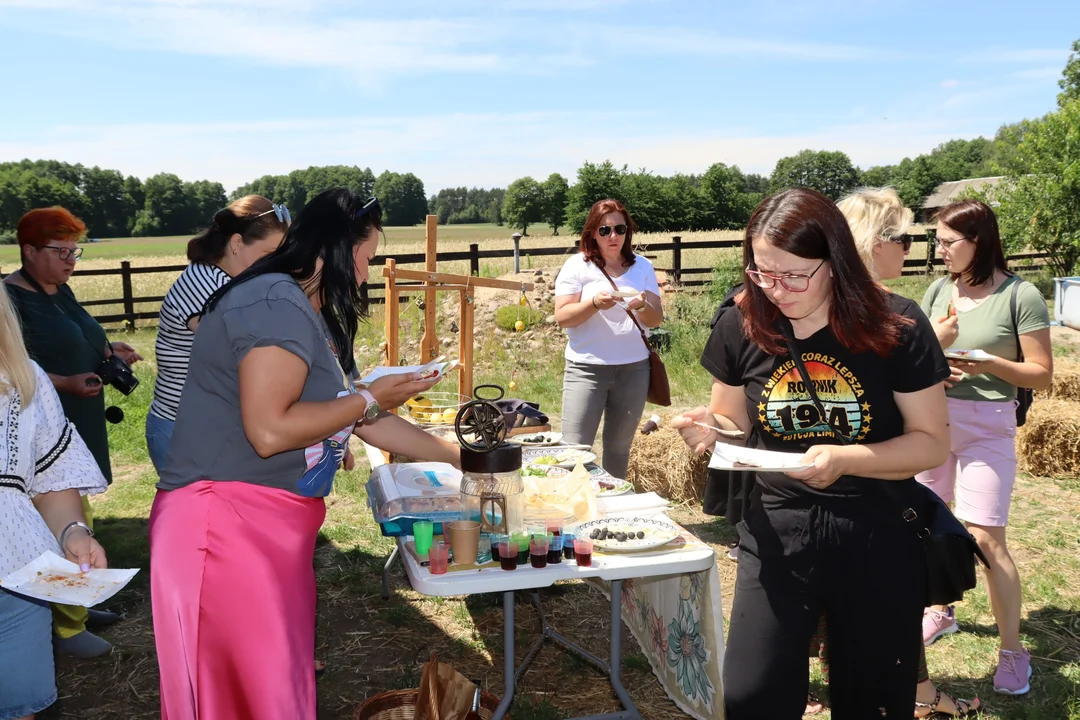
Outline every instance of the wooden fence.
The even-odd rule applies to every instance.
[[[136,296],[134,290],[133,276],[143,274],[183,272],[187,265],[133,267],[129,261],[122,261],[118,269],[75,270],[73,276],[121,276],[122,298],[87,300],[80,303],[85,307],[121,305],[124,311],[120,313],[93,316],[101,323],[123,323],[132,327],[137,320],[154,320],[158,318],[158,311],[135,311],[136,304],[162,303],[164,296]],[[743,240],[726,240],[691,242],[682,242],[681,236],[673,236],[671,243],[655,243],[637,248],[639,252],[651,257],[660,252],[671,252],[671,267],[656,269],[667,274],[676,286],[689,289],[707,286],[712,280],[713,267],[683,267],[683,251],[742,248]],[[514,258],[514,249],[481,250],[474,242],[467,251],[437,253],[437,262],[469,261],[471,275],[480,275],[480,261],[484,259]],[[927,245],[926,259],[905,259],[904,276],[930,274],[944,263],[932,252],[933,233],[924,235],[913,235],[913,247],[920,243]],[[1016,270],[1037,271],[1046,267],[1047,253],[1024,253],[1007,257],[1011,265],[1017,263]],[[577,243],[570,247],[525,248],[520,251],[519,258],[567,256],[577,251]],[[366,284],[367,301],[382,304],[384,284],[380,282]],[[419,253],[394,256],[398,265],[424,264],[425,255]],[[385,264],[385,258],[377,257],[371,263],[372,267]]]

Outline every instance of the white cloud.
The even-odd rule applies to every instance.
[[[746,172],[770,173],[777,159],[807,148],[844,150],[860,166],[888,164],[922,153],[951,138],[994,132],[993,122],[984,127],[956,122],[950,126],[911,120],[896,122],[883,121],[831,126],[809,133],[765,134],[749,130],[698,130],[683,133],[656,131],[665,121],[652,113],[635,115],[567,111],[506,114],[453,114],[249,122],[44,127],[23,142],[0,141],[0,161],[25,158],[56,158],[117,169],[143,177],[166,170],[189,180],[205,178],[220,181],[230,189],[265,174],[279,174],[311,165],[354,164],[371,168],[377,174],[386,169],[415,172],[430,191],[458,185],[503,186],[521,175],[543,177],[558,171],[571,178],[583,161],[610,161],[662,173],[700,173],[715,161],[738,165]]]
[[[940,82],[940,87],[945,88],[953,88],[957,87],[962,83],[956,79],[947,79]]]

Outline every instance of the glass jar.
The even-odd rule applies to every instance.
[[[478,452],[464,447],[460,450],[463,475],[460,486],[463,519],[481,522],[481,532],[509,535],[524,530],[524,487],[520,476],[521,462],[521,446],[516,444],[504,444],[487,453]]]

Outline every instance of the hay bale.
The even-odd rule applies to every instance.
[[[696,456],[685,444],[677,431],[666,425],[666,421],[678,413],[670,412],[660,415],[663,421],[659,429],[648,435],[637,434],[631,448],[627,476],[627,480],[633,484],[638,492],[654,492],[674,502],[701,502],[706,484],[707,456]]]
[[[1041,398],[1031,406],[1025,426],[1019,428],[1017,439],[1017,450],[1018,466],[1021,471],[1038,476],[1080,476],[1080,402],[1064,400]]]
[[[1048,393],[1036,393],[1039,398],[1046,396],[1063,400],[1080,401],[1080,364],[1058,360],[1055,363],[1052,387]]]

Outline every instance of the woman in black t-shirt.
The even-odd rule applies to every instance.
[[[829,618],[832,714],[835,720],[907,716],[912,711],[920,644],[925,562],[915,532],[901,520],[899,507],[877,486],[884,481],[917,492],[914,475],[940,461],[948,452],[948,431],[943,382],[950,371],[929,322],[913,302],[878,289],[860,259],[846,220],[829,198],[812,190],[792,189],[765,199],[752,215],[745,237],[746,285],[734,308],[719,318],[701,359],[714,378],[710,404],[671,421],[698,453],[714,446],[719,434],[690,423],[696,421],[756,436],[758,448],[801,454],[809,469],[785,473],[757,473],[760,502],[749,507],[740,526],[740,559],[724,672],[725,704],[728,720],[801,718],[807,690],[806,648],[823,610]],[[784,337],[791,336],[810,378],[801,377]],[[811,381],[828,417],[821,417],[806,386]]]

